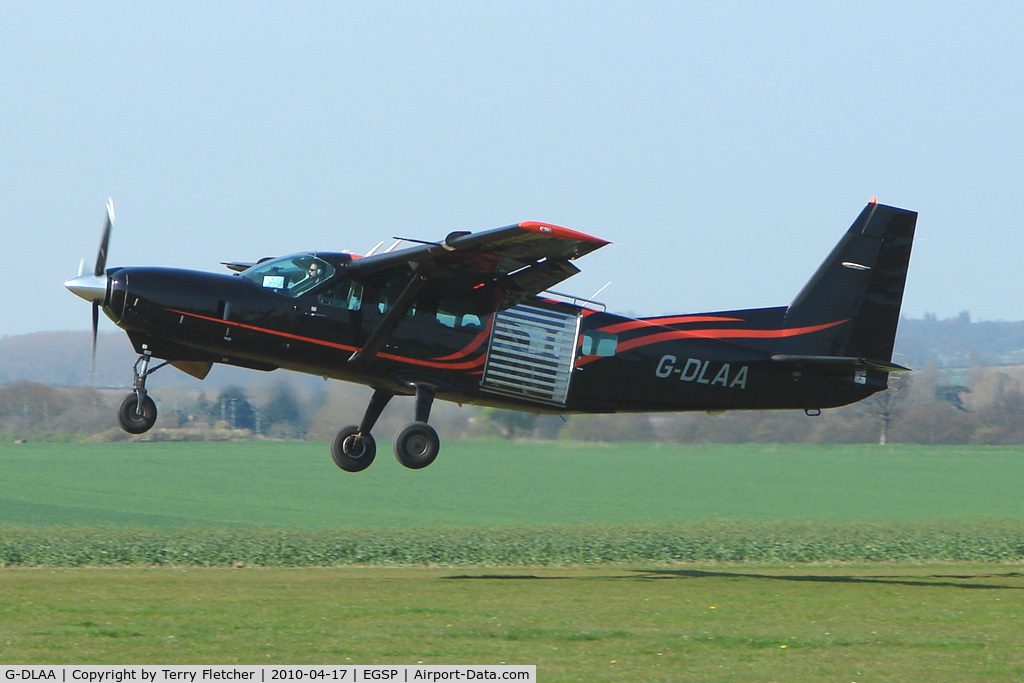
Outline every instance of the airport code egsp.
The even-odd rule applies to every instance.
[[[536,683],[536,665],[416,665],[318,666],[112,666],[0,666],[3,681],[78,683],[124,683],[128,682],[165,683],[175,682],[200,683],[207,681],[249,681],[261,683],[272,683],[276,681],[310,681],[331,682],[387,681],[403,683],[425,681],[432,683],[447,681],[518,681],[524,683]]]

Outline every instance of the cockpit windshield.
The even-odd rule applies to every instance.
[[[336,269],[325,261],[308,252],[278,258],[260,263],[242,272],[242,277],[250,280],[262,287],[292,298],[298,297],[334,275]]]

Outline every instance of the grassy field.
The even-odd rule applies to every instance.
[[[318,663],[537,664],[541,681],[945,681],[1018,681],[1024,679],[1024,574],[1003,567],[958,565],[954,567],[755,567],[492,570],[254,569],[4,570],[0,595],[0,645],[4,664],[61,663]]]
[[[542,681],[1024,681],[1024,496],[1024,448],[584,445],[580,444],[447,443],[438,462],[422,472],[407,471],[386,456],[366,472],[349,476],[331,465],[324,444],[284,443],[57,445],[0,445],[0,564],[53,566],[0,568],[0,663],[356,663],[534,663]],[[269,567],[264,565],[354,565],[358,567]]]
[[[1024,501],[1019,485],[1024,479],[1024,448],[889,446],[662,446],[643,444],[609,446],[556,443],[446,442],[437,463],[422,471],[406,470],[384,451],[370,470],[356,474],[343,473],[330,462],[325,443],[232,443],[0,444],[0,522],[22,524],[122,525],[171,528],[187,525],[254,525],[313,529],[427,526],[682,524],[711,519],[763,521],[892,522],[997,519],[1024,520]]]

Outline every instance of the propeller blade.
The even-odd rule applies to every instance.
[[[114,210],[112,200],[108,198],[106,207],[107,211],[107,217],[100,245],[95,264],[94,271],[94,276],[100,276],[104,274],[105,270],[109,240],[114,220]]]
[[[85,261],[84,257],[80,259],[80,262],[77,275],[80,277],[84,272],[85,265]]]
[[[90,370],[90,380],[92,379],[95,367],[96,352],[98,328],[99,314],[99,303],[94,301],[92,304],[92,348]]]

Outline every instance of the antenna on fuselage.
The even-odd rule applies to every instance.
[[[591,300],[595,300],[599,294],[605,290],[613,281],[609,281],[597,290],[589,299]]]
[[[365,257],[373,255],[384,243],[383,239],[376,244],[367,252],[363,256]]]

